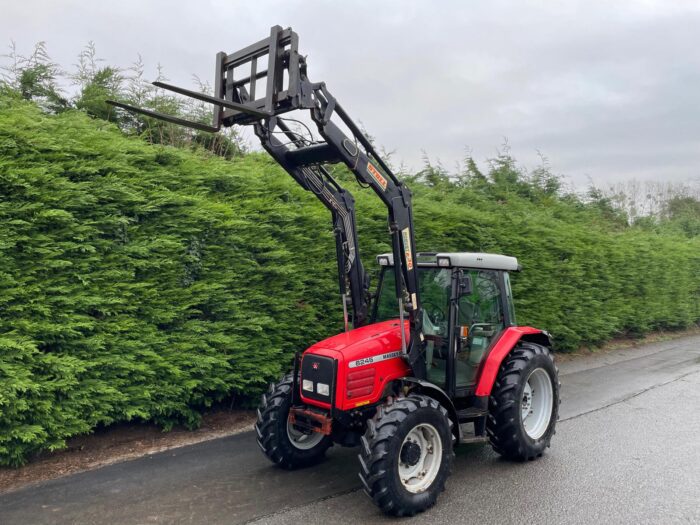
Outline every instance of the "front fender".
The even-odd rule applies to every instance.
[[[551,338],[548,333],[532,327],[507,327],[492,347],[481,367],[479,376],[475,392],[475,395],[481,397],[490,395],[497,376],[498,372],[503,361],[513,348],[521,339],[530,341],[545,346],[551,347]]]
[[[416,390],[437,400],[447,411],[450,418],[453,423],[453,432],[458,444],[461,439],[461,430],[457,411],[452,401],[445,391],[436,385],[428,381],[419,379],[415,377],[408,376],[398,379],[400,384]]]

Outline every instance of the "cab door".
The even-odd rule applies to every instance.
[[[457,303],[457,329],[459,337],[455,362],[455,385],[457,389],[473,386],[480,365],[490,346],[504,329],[506,325],[503,288],[502,284],[503,272],[488,270],[465,270],[463,272],[471,277],[472,287],[471,293],[460,297]]]
[[[448,388],[447,378],[450,373],[450,341],[455,342],[450,337],[449,315],[450,311],[451,298],[454,292],[453,287],[453,269],[449,268],[427,267],[418,267],[418,276],[422,310],[422,329],[425,340],[426,380],[442,388]],[[379,287],[373,309],[372,322],[398,318],[398,307],[394,292],[394,272],[386,268],[381,273]]]

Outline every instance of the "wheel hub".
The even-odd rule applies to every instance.
[[[421,458],[421,447],[416,443],[412,441],[407,441],[403,446],[400,455],[400,461],[405,464],[411,467],[416,465]]]
[[[302,450],[309,450],[313,448],[323,440],[324,436],[322,433],[305,431],[295,426],[292,422],[288,420],[287,425],[287,435],[291,444],[296,448]]]
[[[405,489],[412,493],[421,493],[429,488],[437,476],[442,462],[442,441],[436,428],[428,423],[420,423],[411,430],[403,441],[398,460],[398,470],[401,481]]]
[[[539,439],[544,435],[550,423],[553,410],[553,387],[551,378],[543,368],[537,368],[530,373],[523,390],[523,396],[521,402],[521,419],[524,430],[531,439]]]
[[[526,383],[523,395],[522,404],[521,409],[522,407],[523,417],[526,418],[532,407],[532,389],[530,384]]]

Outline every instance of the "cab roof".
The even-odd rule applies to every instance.
[[[521,267],[515,257],[503,255],[477,252],[419,252],[417,255],[417,264],[421,267],[432,267],[436,266],[447,267],[455,267],[498,270],[505,271],[520,271]],[[383,266],[393,266],[393,253],[385,253],[377,256],[377,262]]]

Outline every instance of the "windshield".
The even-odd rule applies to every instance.
[[[498,272],[493,270],[464,269],[463,273],[471,278],[472,293],[462,295],[455,305],[457,309],[456,320],[460,336],[455,346],[454,367],[455,386],[459,388],[473,385],[485,353],[491,343],[504,328],[502,297],[500,292]],[[425,338],[425,355],[427,378],[430,382],[444,388],[446,384],[450,339],[448,331],[448,319],[450,304],[452,269],[431,267],[418,268],[418,283],[423,314],[423,334]],[[385,321],[399,317],[399,310],[394,289],[394,268],[386,267],[383,272],[379,293],[377,297],[375,321]]]
[[[419,287],[422,307],[424,311],[424,331],[426,335],[446,335],[451,289],[451,269],[427,267],[419,269]],[[389,268],[383,275],[381,288],[376,302],[376,321],[383,321],[399,317],[398,305],[395,293],[395,282],[393,269]]]
[[[457,310],[455,320],[459,329],[459,336],[454,363],[455,384],[458,388],[472,385],[484,356],[491,343],[504,328],[503,306],[498,271],[466,269],[462,271],[472,279],[472,293],[462,295],[456,303]],[[450,307],[452,269],[432,267],[420,267],[418,272],[420,297],[423,311],[422,326],[425,344],[427,379],[438,386],[445,387],[450,338],[448,332],[448,318]],[[383,271],[380,289],[375,304],[375,322],[399,318],[398,305],[395,295],[393,267],[385,267]]]
[[[429,267],[419,268],[418,275],[420,296],[423,313],[422,320],[422,328],[425,339],[425,352],[427,379],[437,385],[444,388],[446,384],[446,362],[449,339],[448,334],[448,319],[451,290],[452,269]],[[376,303],[376,311],[375,321],[383,321],[399,317],[397,300],[395,296],[395,281],[393,267],[384,269],[380,288]]]

